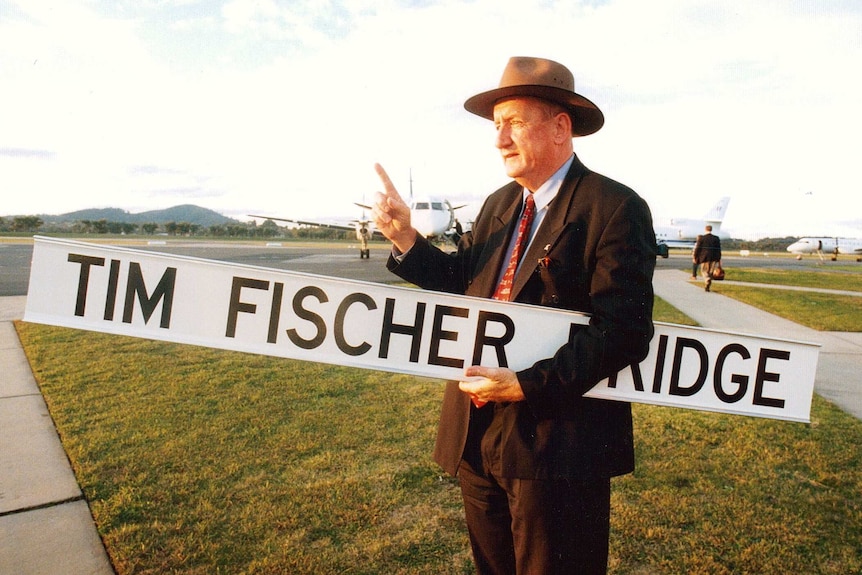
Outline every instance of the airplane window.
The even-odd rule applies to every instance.
[[[425,202],[418,202],[414,204],[414,209],[421,210],[426,210],[430,209],[429,203]]]
[[[435,210],[444,210],[444,207],[442,202],[433,202],[432,205],[432,209]]]

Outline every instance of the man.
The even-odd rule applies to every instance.
[[[691,279],[696,281],[698,272],[700,265],[694,256],[694,247],[692,250],[692,270]],[[695,247],[701,242],[703,235],[699,233],[696,237]]]
[[[602,379],[645,357],[652,334],[653,277],[656,245],[649,207],[631,189],[587,169],[573,153],[572,138],[597,132],[605,119],[595,104],[575,92],[573,75],[559,63],[535,58],[511,58],[498,87],[466,100],[465,109],[495,122],[496,144],[511,182],[487,198],[471,229],[462,236],[455,254],[446,254],[417,233],[410,224],[409,210],[380,166],[376,166],[386,192],[377,194],[374,216],[378,229],[394,243],[389,270],[422,288],[592,313],[589,326],[577,329],[552,358],[537,358],[533,366],[517,373],[504,367],[470,366],[463,382],[449,382],[445,391],[435,453],[436,462],[460,479],[468,529],[477,571],[482,574],[607,573],[611,477],[633,471],[634,464],[631,411],[628,403],[588,399],[581,396]]]
[[[710,292],[714,269],[720,265],[720,261],[722,256],[720,238],[712,233],[712,225],[705,225],[705,231],[706,233],[700,236],[693,251],[693,261],[701,266],[701,273],[703,274],[705,282],[705,291]]]
[[[357,235],[360,241],[360,259],[366,259],[370,258],[370,251],[368,246],[368,242],[371,235],[370,231],[367,226],[363,224],[357,232]]]

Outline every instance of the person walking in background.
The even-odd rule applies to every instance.
[[[459,477],[472,551],[480,575],[546,574],[605,574],[607,569],[610,513],[610,478],[634,471],[634,456],[631,408],[629,403],[586,398],[582,395],[602,379],[645,358],[653,332],[652,315],[656,245],[651,214],[646,202],[629,188],[586,168],[574,153],[572,138],[594,133],[602,127],[605,118],[595,104],[575,92],[572,72],[557,62],[536,58],[511,58],[498,87],[466,100],[465,109],[494,122],[498,149],[511,182],[488,196],[471,229],[462,236],[455,254],[445,253],[415,231],[410,222],[410,211],[381,166],[375,166],[384,187],[374,206],[375,225],[394,245],[387,266],[394,274],[425,289],[591,313],[589,325],[577,328],[552,357],[537,357],[535,365],[517,372],[504,367],[468,366],[465,382],[449,382],[445,391],[434,457],[444,470]]]
[[[699,264],[696,259],[694,255],[694,247],[692,250],[692,268],[691,279],[696,281],[698,274]],[[700,234],[696,236],[695,248],[699,244],[703,236]]]
[[[705,228],[706,233],[700,237],[694,248],[693,255],[693,260],[696,264],[701,266],[701,272],[704,276],[706,293],[710,291],[713,277],[713,272],[719,267],[722,256],[720,239],[716,235],[712,234],[712,226],[708,224]]]

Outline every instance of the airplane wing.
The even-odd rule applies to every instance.
[[[658,243],[663,244],[670,248],[691,249],[695,247],[695,240],[659,240]]]
[[[363,220],[357,219],[343,222],[328,222],[303,220],[279,217],[249,214],[248,217],[266,219],[316,227],[341,230],[343,231],[356,232],[358,228],[364,227],[367,228],[374,228],[370,220]],[[376,239],[386,239],[378,230],[372,229],[372,237]]]

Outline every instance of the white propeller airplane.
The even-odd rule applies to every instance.
[[[672,218],[667,225],[654,226],[654,230],[658,247],[658,253],[663,257],[668,257],[668,248],[680,248],[693,249],[698,235],[703,234],[706,225],[712,225],[712,233],[723,239],[729,239],[728,235],[720,230],[721,225],[729,203],[730,197],[722,197],[709,211],[702,219],[682,218]]]
[[[372,221],[366,218],[363,211],[362,217],[357,219],[347,220],[343,222],[332,222],[310,221],[269,216],[257,215],[249,214],[249,217],[258,218],[268,220],[279,221],[315,227],[326,228],[348,231],[355,231],[356,238],[360,243],[360,258],[368,258],[370,254],[367,243],[376,232]]]
[[[453,206],[451,202],[443,197],[431,196],[413,196],[411,175],[409,204],[411,212],[411,223],[420,234],[429,239],[437,241],[451,241],[456,244],[463,232],[462,224],[457,218],[455,212],[467,204]],[[362,218],[341,222],[327,222],[302,220],[250,214],[249,217],[267,219],[317,227],[355,231],[357,240],[361,242],[360,258],[368,258],[370,253],[366,243],[373,235],[382,238],[382,234],[375,229],[373,221],[365,216],[364,210],[370,210],[371,206],[358,202],[354,204],[363,209]]]
[[[856,255],[856,262],[862,261],[862,238],[817,237],[803,237],[787,247],[787,251],[797,255],[797,259],[801,259],[804,254],[817,254],[822,262],[824,258],[824,254],[831,254],[831,260],[836,261],[839,254],[844,255]]]

